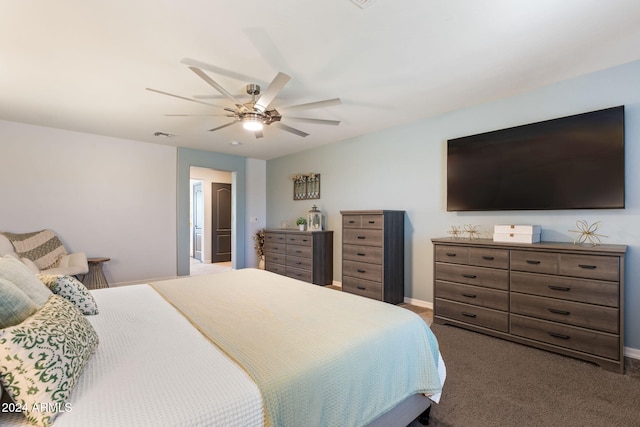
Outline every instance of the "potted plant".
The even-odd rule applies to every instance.
[[[264,270],[264,251],[265,235],[265,231],[262,229],[257,231],[253,236],[255,243],[254,247],[259,258],[259,268]]]
[[[296,219],[296,223],[299,227],[299,231],[303,231],[305,230],[305,226],[307,222],[305,218],[303,217],[299,217]]]

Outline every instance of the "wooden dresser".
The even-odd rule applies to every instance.
[[[580,245],[546,242],[530,244],[497,243],[487,239],[457,240],[443,238],[434,240],[434,322],[451,324],[596,363],[609,370],[624,373],[624,264],[626,245]]]
[[[265,255],[265,269],[277,273],[319,285],[328,285],[333,283],[333,231],[302,231],[283,229],[267,229],[265,233],[264,251]]]
[[[404,211],[378,210],[368,210],[366,211],[341,211],[342,217],[342,290],[348,292],[375,299],[395,304],[404,302]]]

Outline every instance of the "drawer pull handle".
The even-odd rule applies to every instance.
[[[307,242],[310,240],[306,239],[302,239],[303,242]]]
[[[472,318],[476,318],[476,314],[469,313],[465,312],[461,312],[462,315],[466,317]]]
[[[552,290],[559,291],[561,291],[566,292],[571,290],[571,288],[569,287],[565,287],[550,285],[548,285],[548,288]]]
[[[363,240],[366,239],[366,236],[357,236],[357,239]]]
[[[366,288],[362,286],[357,286],[357,289],[362,290],[366,290]]]
[[[468,274],[462,274],[461,273],[462,277],[473,279],[477,278],[477,276],[476,275]]]
[[[375,221],[368,221],[369,224],[374,224],[377,222]]]
[[[354,224],[355,222],[355,220],[349,220],[348,223],[350,224]]]
[[[298,250],[294,251],[297,253],[301,253],[303,251]]]
[[[366,256],[366,254],[364,253],[357,253],[357,256]]]
[[[534,265],[538,265],[542,262],[541,261],[535,260],[526,260],[527,265],[528,264]]]
[[[461,295],[468,298],[475,298],[478,297],[474,294],[466,293],[462,292]]]
[[[446,256],[450,257],[454,257],[458,255],[455,253],[446,253]]]
[[[485,260],[487,260],[491,261],[495,259],[493,256],[483,256],[482,258]]]
[[[548,332],[549,335],[555,338],[557,338],[565,340],[569,340],[570,338],[570,336],[565,335],[553,332]]]
[[[548,311],[554,314],[565,315],[570,315],[570,312],[568,311],[560,310],[549,308],[548,307]]]
[[[303,263],[301,262],[296,262],[296,265],[300,265]]]
[[[360,273],[364,273],[367,271],[360,269],[358,269],[357,272]]]
[[[593,270],[597,268],[597,266],[593,265],[591,265],[579,264],[579,267],[585,269]]]

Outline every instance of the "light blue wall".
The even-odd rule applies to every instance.
[[[397,209],[406,211],[405,252],[405,297],[433,302],[433,250],[430,238],[445,236],[452,225],[477,224],[488,238],[494,225],[502,223],[541,224],[543,241],[573,241],[576,220],[583,219],[589,222],[602,221],[600,232],[608,237],[603,243],[628,244],[626,279],[626,346],[640,350],[640,175],[640,114],[640,61],[629,64],[577,78],[513,97],[457,111],[338,143],[267,161],[267,226],[278,227],[283,219],[292,224],[295,218],[306,213],[314,202],[327,214],[328,229],[334,230],[334,280],[341,281],[341,225],[340,210],[365,209]],[[466,213],[446,213],[446,140],[458,137],[605,108],[625,104],[626,160],[626,210],[545,211]],[[321,199],[316,201],[292,201],[292,174],[309,172],[321,173]],[[430,102],[427,93],[424,102]]]
[[[233,268],[245,268],[246,241],[245,236],[246,220],[246,158],[237,156],[185,148],[178,148],[177,157],[177,272],[179,276],[188,275],[190,270],[189,261],[189,201],[190,193],[189,178],[191,166],[210,168],[222,171],[232,172],[232,197],[235,202],[234,206],[235,210],[232,211],[233,228],[235,232],[232,243],[232,262]]]

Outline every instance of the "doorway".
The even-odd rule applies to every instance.
[[[233,227],[233,216],[234,202],[231,196],[233,192],[232,185],[232,173],[208,168],[196,167],[190,167],[191,195],[190,205],[191,211],[190,231],[191,239],[191,250],[190,275],[207,274],[231,270],[232,262],[232,244],[234,232]]]

